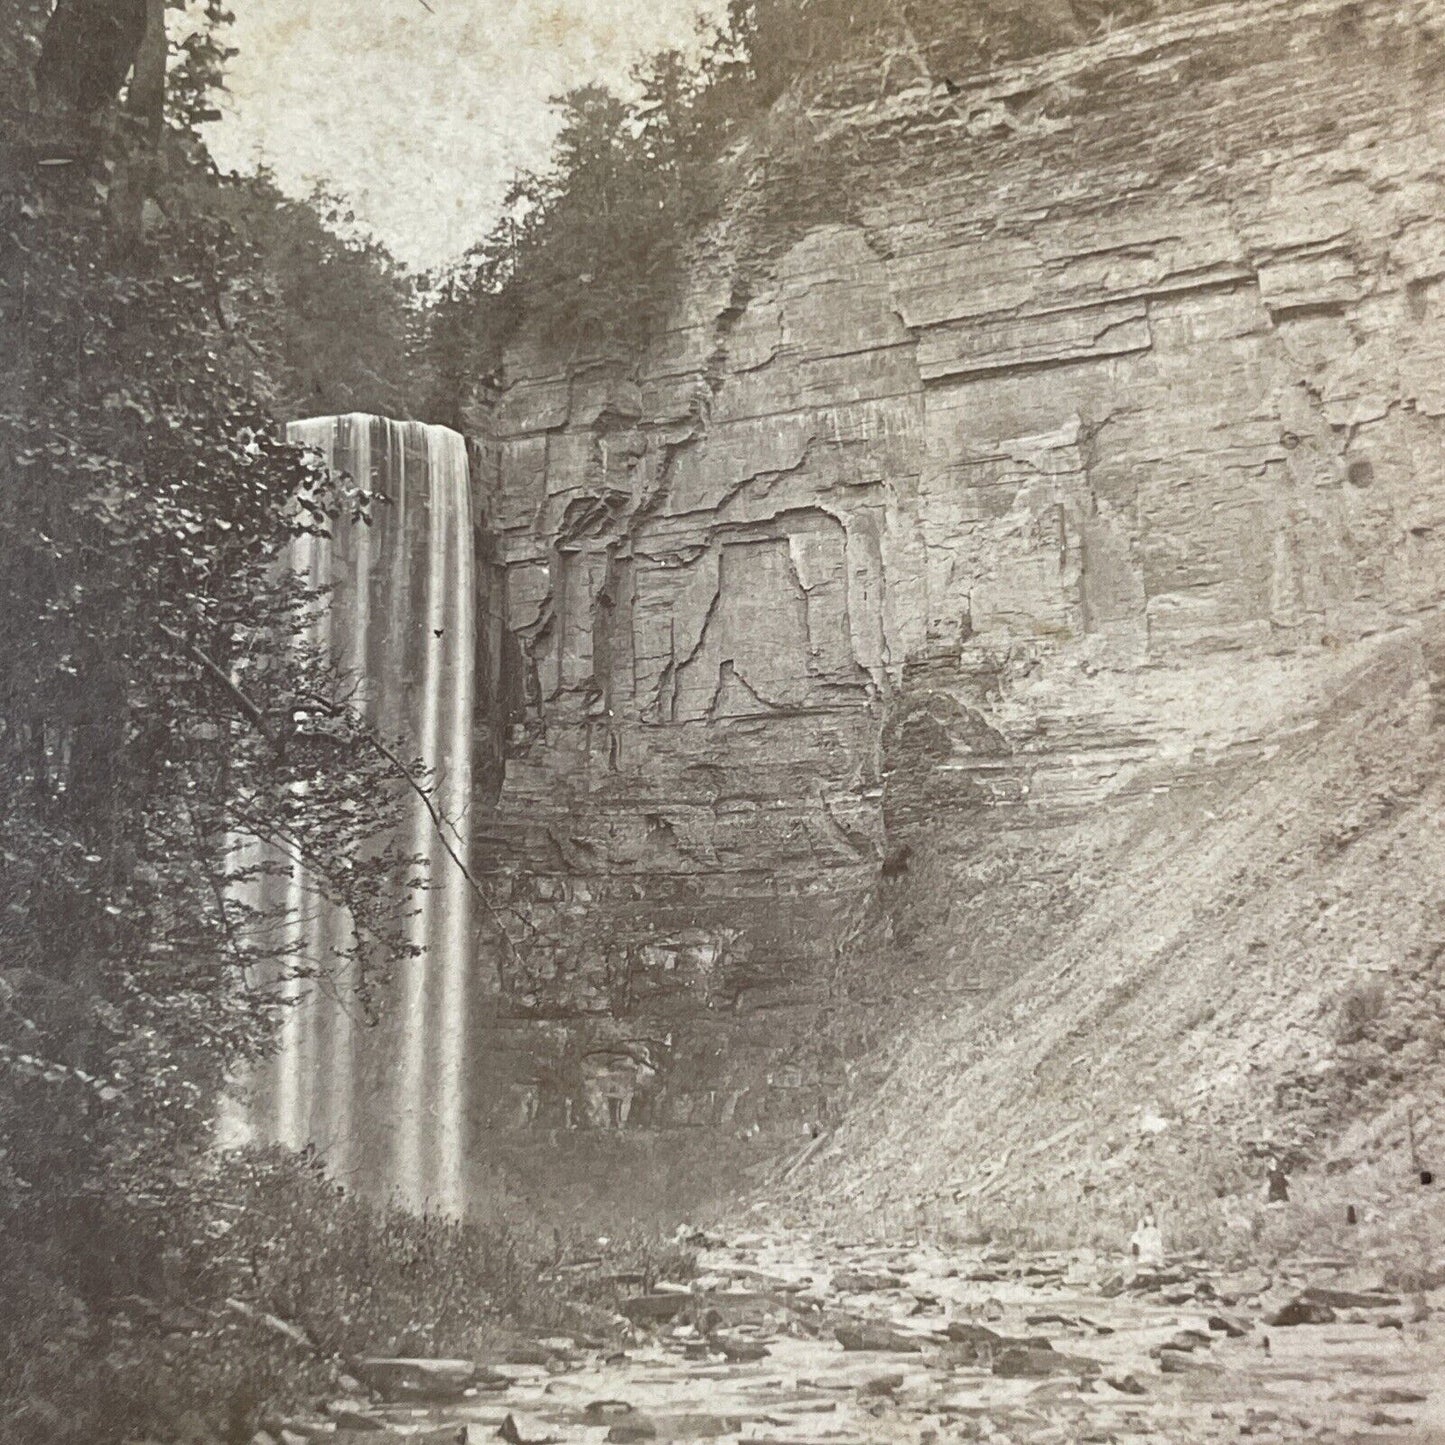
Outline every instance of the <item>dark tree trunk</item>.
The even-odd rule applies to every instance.
[[[35,79],[42,96],[67,104],[82,115],[92,116],[116,100],[137,58],[146,34],[150,0],[58,0],[45,31]],[[157,0],[163,17],[164,0]],[[164,52],[162,48],[162,76],[164,71]]]
[[[144,0],[145,14],[145,27],[136,55],[133,74],[127,97],[127,109],[143,123],[147,137],[153,145],[158,142],[163,124],[167,66],[167,44],[165,24],[166,0]]]

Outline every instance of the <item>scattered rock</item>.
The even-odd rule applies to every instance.
[[[1219,1314],[1209,1316],[1208,1323],[1209,1330],[1224,1334],[1230,1338],[1241,1338],[1253,1329],[1252,1323],[1231,1316]]]

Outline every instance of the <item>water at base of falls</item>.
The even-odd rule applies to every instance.
[[[464,439],[446,428],[356,414],[294,422],[287,437],[319,451],[329,466],[382,495],[369,525],[339,518],[329,538],[302,537],[294,546],[290,564],[317,586],[330,587],[330,600],[310,640],[324,647],[358,681],[366,715],[384,737],[405,737],[432,772],[435,805],[451,827],[444,839],[424,804],[414,797],[401,851],[428,859],[429,886],[410,902],[409,940],[425,952],[398,965],[376,1027],[365,1027],[346,978],[324,968],[349,927],[348,917],[313,892],[302,869],[249,886],[263,891],[251,904],[286,922],[293,956],[322,966],[320,979],[290,979],[279,1051],[240,1086],[239,1136],[297,1147],[314,1145],[338,1181],[418,1207],[458,1213],[464,1206],[468,1116],[466,1076],[471,929],[469,884],[446,848],[465,858],[470,795],[475,653],[474,558],[468,466]],[[224,1133],[238,1138],[235,1120]]]

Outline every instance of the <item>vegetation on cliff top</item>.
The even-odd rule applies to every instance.
[[[520,335],[559,365],[581,359],[634,357],[662,323],[708,225],[721,214],[751,143],[764,152],[784,205],[821,208],[812,220],[840,219],[850,202],[846,189],[813,147],[793,145],[788,120],[839,91],[847,71],[866,73],[870,95],[921,82],[947,85],[1006,61],[1080,42],[1197,0],[987,0],[732,0],[721,24],[710,33],[695,60],[667,51],[639,65],[627,99],[591,84],[557,98],[562,124],[549,167],[517,176],[498,222],[439,283],[425,347],[428,415],[457,424],[471,395],[501,381],[505,351]],[[746,248],[747,239],[734,233],[728,244]]]

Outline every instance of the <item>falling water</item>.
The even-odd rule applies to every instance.
[[[359,1026],[349,978],[336,976],[327,962],[348,944],[349,919],[313,890],[302,866],[280,884],[289,952],[300,962],[325,964],[318,978],[288,977],[279,1053],[250,1084],[250,1132],[295,1147],[313,1143],[338,1178],[411,1204],[459,1212],[464,1203],[470,894],[468,881],[450,853],[466,860],[474,675],[474,560],[465,440],[449,429],[355,414],[294,423],[288,437],[319,451],[329,466],[384,496],[368,524],[339,519],[330,538],[303,537],[296,542],[290,564],[316,586],[330,588],[330,605],[319,614],[310,641],[324,647],[360,684],[362,707],[381,734],[405,737],[432,772],[434,804],[444,821],[440,829],[421,799],[411,798],[405,851],[427,858],[430,886],[412,904],[408,938],[424,952],[401,965],[375,1030]]]

